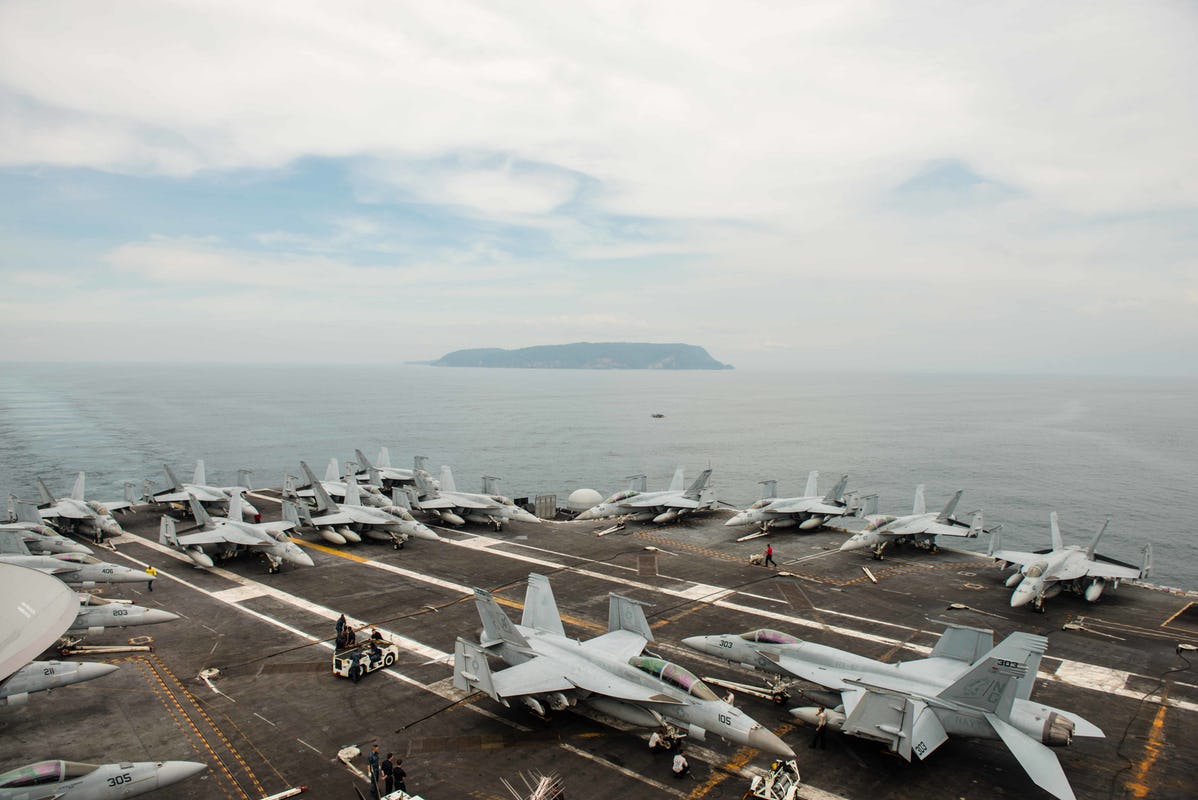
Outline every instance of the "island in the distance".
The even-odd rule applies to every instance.
[[[704,348],[697,345],[618,342],[602,343],[579,342],[561,345],[544,345],[508,350],[497,348],[479,348],[454,351],[430,363],[434,366],[511,368],[568,369],[617,369],[722,370],[734,368],[712,358]]]

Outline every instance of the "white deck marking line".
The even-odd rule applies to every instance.
[[[569,744],[562,742],[558,742],[561,748],[574,754],[596,762],[620,773],[673,796],[683,798],[688,796],[688,794],[640,774],[622,766],[605,760],[591,753]]]
[[[260,714],[254,711],[254,716],[256,716],[269,724],[274,727],[277,727],[277,725]]]
[[[334,651],[334,645],[330,642],[319,639],[281,621],[234,602],[223,600],[215,592],[211,592],[163,570],[159,570],[158,574],[277,627],[330,651]],[[455,702],[462,700],[462,694],[456,690],[448,691],[437,691],[432,688],[441,683],[425,684],[400,672],[393,667],[379,670],[391,678]],[[268,593],[285,602],[289,602],[305,610],[324,609],[329,614],[328,619],[336,619],[331,610],[278,590]],[[589,759],[649,785],[659,787],[658,783],[596,755],[586,754]],[[461,706],[495,721],[527,733],[531,728],[503,718],[497,714],[467,702]],[[443,652],[395,634],[389,634],[398,645],[408,641],[424,654],[433,654],[439,662],[452,658],[452,654]],[[188,558],[174,549],[143,539],[137,543],[148,545],[186,563],[194,563]],[[219,568],[208,569],[240,583],[257,583]],[[123,552],[118,552],[125,559],[144,567],[149,565]],[[579,749],[560,741],[559,746],[573,753],[583,754]],[[316,752],[321,752],[302,740],[296,739]],[[372,564],[377,562],[361,562]]]
[[[214,596],[223,601],[230,602],[238,602],[267,595],[262,587],[242,585],[228,589],[215,592]]]
[[[303,740],[297,738],[296,741],[307,747],[317,753],[323,755],[323,753],[319,750],[310,744]]]

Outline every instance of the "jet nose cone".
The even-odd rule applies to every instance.
[[[592,514],[593,509],[587,509],[576,516],[575,520],[589,520],[594,518]]]
[[[78,679],[81,681],[87,681],[99,678],[112,673],[120,668],[114,664],[92,663],[88,662],[79,664],[77,672]]]
[[[1010,606],[1014,608],[1021,607],[1028,604],[1032,598],[1032,593],[1030,592],[1017,590],[1013,594],[1010,601]]]
[[[442,541],[442,538],[434,531],[421,523],[416,523],[413,528],[412,535],[417,538],[433,541]]]
[[[865,540],[855,536],[842,543],[839,549],[843,552],[855,550],[865,547]]]
[[[307,567],[311,567],[316,566],[310,555],[296,547],[295,551],[287,553],[287,560],[294,564]]]
[[[179,782],[207,770],[207,765],[199,762],[181,761],[168,761],[158,764],[157,771],[158,786],[162,787]]]
[[[144,624],[154,624],[172,621],[179,619],[179,615],[171,612],[160,609],[146,609],[140,620]]]
[[[745,524],[747,520],[745,514],[742,512],[736,514],[725,522],[725,526],[737,526]]]
[[[772,732],[762,727],[752,729],[748,736],[748,745],[763,752],[789,759],[795,757],[794,751]]]
[[[710,652],[711,648],[707,645],[709,637],[705,636],[693,636],[684,638],[681,642],[687,647],[700,652]]]

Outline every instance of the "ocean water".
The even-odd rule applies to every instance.
[[[1025,550],[1048,546],[1048,512],[1058,510],[1066,543],[1086,543],[1108,514],[1112,520],[1099,552],[1138,564],[1143,543],[1154,543],[1156,583],[1198,590],[1198,491],[1198,380],[980,376],[801,374],[735,370],[709,372],[505,370],[396,366],[46,365],[12,364],[0,366],[0,491],[35,500],[37,475],[65,495],[79,470],[86,471],[88,499],[119,499],[124,481],[163,480],[164,461],[188,478],[197,458],[205,459],[210,483],[235,483],[237,468],[252,468],[256,486],[280,486],[285,470],[297,475],[302,458],[321,475],[329,458],[350,459],[356,446],[372,458],[386,444],[395,466],[409,466],[415,454],[428,455],[433,469],[451,464],[459,488],[478,491],[482,474],[501,477],[500,490],[512,497],[594,488],[604,494],[624,487],[627,475],[646,473],[651,489],[664,488],[676,465],[685,465],[688,479],[710,464],[720,499],[741,508],[759,497],[758,481],[776,477],[781,496],[801,495],[809,469],[821,470],[821,492],[848,472],[850,489],[879,494],[882,513],[909,513],[915,484],[925,483],[929,510],[942,505],[958,487],[966,490],[957,514],[982,508],[988,525],[1003,523],[1004,545]]]

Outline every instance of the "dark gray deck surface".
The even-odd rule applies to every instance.
[[[748,784],[745,770],[768,767],[767,758],[716,739],[690,746],[695,778],[675,782],[665,757],[650,756],[644,738],[568,712],[542,722],[522,708],[504,708],[483,695],[458,704],[447,659],[457,635],[475,638],[480,627],[468,587],[491,588],[517,615],[528,571],[549,574],[569,633],[586,639],[605,629],[610,590],[649,602],[657,652],[698,672],[751,683],[761,677],[699,656],[677,644],[684,636],[770,627],[888,661],[923,656],[945,621],[993,628],[999,638],[1017,629],[1044,633],[1051,640],[1034,699],[1078,712],[1106,730],[1106,740],[1079,739],[1058,753],[1078,798],[1190,798],[1198,796],[1198,673],[1174,650],[1179,642],[1198,644],[1198,615],[1187,608],[1194,597],[1126,585],[1092,605],[1073,595],[1052,599],[1045,614],[1007,607],[1009,593],[989,559],[947,550],[935,555],[898,550],[883,562],[837,550],[843,533],[773,534],[779,572],[746,563],[764,541],[737,543],[722,514],[663,528],[630,524],[626,531],[597,538],[605,523],[515,524],[499,534],[479,528],[444,532],[449,542],[414,541],[401,551],[371,542],[334,549],[309,536],[316,567],[268,575],[262,562],[247,557],[206,572],[157,544],[158,513],[141,509],[121,522],[131,533],[107,559],[152,564],[161,571],[155,592],[138,585],[104,592],[181,613],[186,620],[97,636],[90,643],[123,643],[143,633],[154,637],[154,653],[112,657],[123,669],[98,681],[34,696],[23,709],[0,709],[4,767],[49,757],[86,761],[197,759],[212,766],[207,774],[161,793],[176,798],[258,798],[301,784],[316,798],[351,798],[365,783],[334,758],[341,747],[375,742],[404,758],[409,788],[429,800],[510,797],[500,781],[528,771],[562,774],[571,800],[620,797],[740,798]],[[923,763],[908,764],[868,741],[832,734],[827,751],[807,750],[809,731],[769,702],[742,697],[737,703],[796,747],[806,797],[884,798],[1046,798],[997,741],[951,740]],[[370,675],[357,685],[329,674],[333,620],[339,612],[409,640],[396,669]],[[214,690],[196,677],[208,666],[221,669]],[[278,506],[262,502],[267,518],[277,518]],[[879,582],[871,584],[861,567],[871,568]],[[1081,619],[1084,630],[1062,630]]]

